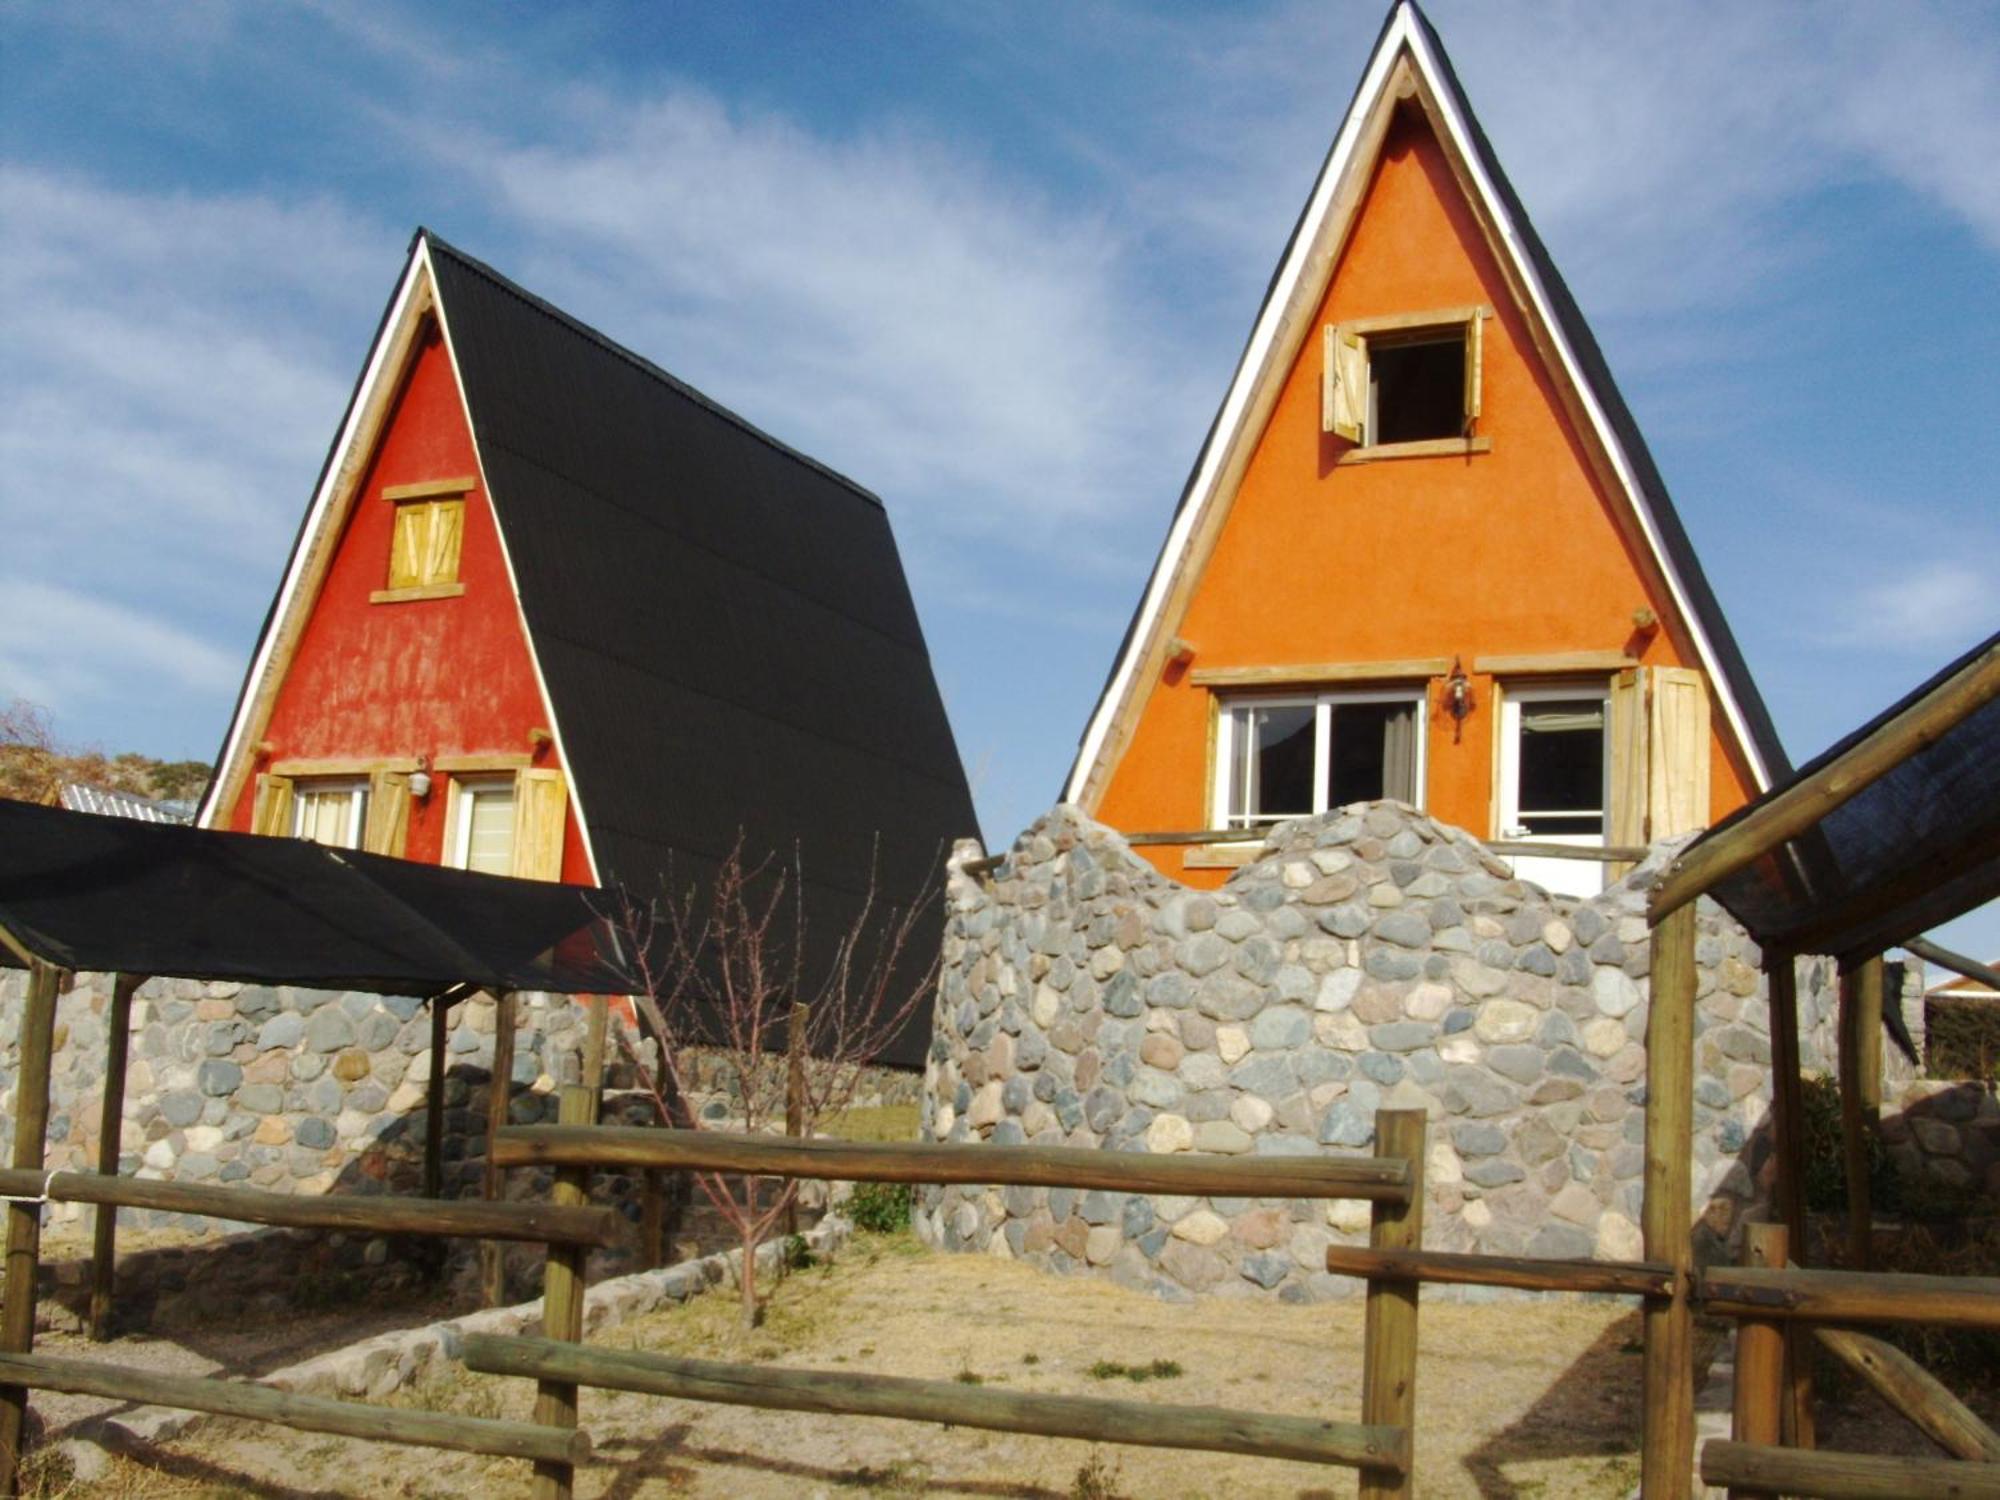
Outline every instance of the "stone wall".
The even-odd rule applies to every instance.
[[[135,995],[119,1171],[146,1177],[251,1187],[283,1193],[420,1191],[431,1066],[429,1007],[412,998],[221,982],[151,980]],[[55,1171],[96,1169],[112,977],[81,973],[58,1001],[46,1165]],[[494,1052],[495,1004],[483,995],[454,1006],[445,1056],[445,1195],[476,1194],[483,1171],[487,1097]],[[585,1011],[565,995],[517,996],[511,1120],[517,1124],[554,1120],[559,1086],[580,1080]],[[10,1149],[25,974],[0,969],[0,1149]],[[729,1069],[694,1058],[694,1104],[704,1118],[722,1122],[733,1114]],[[858,1104],[909,1103],[921,1086],[914,1071],[867,1069],[857,1096]],[[198,1217],[122,1209],[121,1223],[208,1231],[213,1223]],[[648,1102],[635,1096],[615,1102],[621,1118],[652,1124]],[[78,1204],[49,1204],[48,1222],[60,1226],[89,1214]],[[613,1061],[606,1080],[614,1090],[631,1082],[624,1063]],[[534,1174],[516,1173],[509,1191],[535,1192]],[[613,1177],[599,1183],[609,1192],[625,1180]]]
[[[972,845],[955,855],[934,1041],[926,1073],[925,1138],[1264,1155],[1367,1150],[1377,1107],[1423,1108],[1431,1116],[1426,1243],[1434,1248],[1543,1256],[1638,1256],[1649,939],[1643,904],[1668,849],[1592,900],[1559,899],[1517,879],[1475,839],[1398,803],[1373,803],[1272,829],[1262,855],[1213,894],[1181,887],[1134,854],[1117,833],[1061,806],[1024,834],[989,882],[963,873]],[[1140,1197],[1034,1189],[929,1188],[920,1196],[917,1229],[927,1242],[1084,1270],[1171,1295],[1271,1292],[1298,1300],[1346,1293],[1354,1284],[1320,1270],[1326,1244],[1365,1239],[1368,1205]],[[1769,1020],[1755,943],[1711,902],[1699,906],[1695,1206],[1706,1253],[1726,1245],[1768,1170]],[[1833,1003],[1831,963],[1801,963],[1803,1046],[1817,1048]]]
[[[429,1009],[412,998],[218,982],[153,980],[134,996],[120,1171],[144,1176],[303,1193],[419,1190],[431,1066]],[[95,1170],[101,1111],[111,976],[81,974],[58,1001],[46,1166],[59,1170]],[[486,1090],[493,1059],[495,1005],[482,996],[456,1006],[445,1058],[445,1193],[475,1190],[483,1160]],[[579,1077],[584,1012],[565,996],[523,995],[518,1002],[512,1116],[516,1124],[554,1118],[556,1088]],[[24,975],[8,970],[0,976],[0,1137],[10,1144]],[[126,1210],[120,1221],[194,1228],[206,1221]],[[50,1204],[49,1218],[59,1224],[87,1212],[75,1204]]]

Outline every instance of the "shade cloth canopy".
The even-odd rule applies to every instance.
[[[1887,729],[1902,715],[1935,696],[1971,693],[1986,700],[1800,834],[1719,881],[1707,891],[1767,947],[1859,958],[1871,956],[2000,896],[2000,696],[1992,696],[2000,675],[2000,632],[1995,633],[1895,704],[1804,766],[1795,775],[1719,824],[1683,852],[1682,860]]]
[[[611,914],[622,909],[616,892],[466,872],[288,839],[153,824],[0,800],[0,928],[38,959],[67,969],[277,983],[428,997],[464,985],[493,989],[619,994],[639,988],[622,958]],[[18,966],[22,960],[0,942],[0,963]]]

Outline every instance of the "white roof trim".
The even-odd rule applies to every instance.
[[[288,563],[268,625],[260,640],[233,715],[216,773],[197,813],[196,826],[215,827],[217,817],[229,816],[219,802],[234,779],[232,772],[246,753],[245,738],[251,733],[250,714],[266,677],[273,669],[276,646],[293,611],[314,601],[301,599],[308,558],[327,525],[331,509],[342,496],[343,478],[384,379],[399,379],[400,369],[389,369],[390,355],[419,309],[419,291],[436,300],[427,261],[413,253],[371,352],[362,378]]]
[[[1137,624],[1086,731],[1065,792],[1065,800],[1079,801],[1120,709],[1135,688],[1134,678],[1200,519],[1214,501],[1222,459],[1237,438],[1259,379],[1277,377],[1263,369],[1314,247],[1321,241],[1336,186],[1348,171],[1366,119],[1378,105],[1399,51],[1406,50],[1434,99],[1487,214],[1494,225],[1604,449],[1612,463],[1683,622],[1693,638],[1704,668],[1761,791],[1769,788],[1772,779],[1733,690],[1665,545],[1644,491],[1594,388],[1584,375],[1533,262],[1484,167],[1441,65],[1406,0],[1385,28],[1314,191],[1285,262],[1259,314],[1254,333],[1237,368],[1213,435],[1203,449],[1188,500],[1177,513],[1143,600]]]
[[[445,309],[437,289],[428,238],[419,237],[364,370],[362,380],[289,561],[276,604],[234,712],[218,770],[197,815],[196,826],[213,827],[231,811],[219,802],[245,752],[252,709],[268,674],[276,670],[275,651],[289,621],[298,610],[310,610],[318,598],[305,596],[307,563],[328,528],[339,526],[358,493],[359,470],[344,482],[384,382],[395,383],[403,374],[402,363],[391,358],[407,341],[416,319],[428,310],[436,314],[479,474],[479,483],[495,525],[521,630],[581,834],[594,881],[601,877],[574,772],[563,745],[562,732],[521,602],[517,576],[485,470]]]

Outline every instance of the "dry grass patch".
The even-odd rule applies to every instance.
[[[1354,1419],[1359,1409],[1360,1301],[1300,1308],[1247,1299],[1175,1306],[1092,1279],[1061,1278],[986,1257],[936,1255],[901,1237],[862,1237],[831,1264],[791,1275],[778,1286],[763,1326],[744,1331],[728,1287],[606,1332],[602,1346],[833,1370],[850,1369],[1042,1392],[1139,1398],[1130,1372],[1145,1373],[1144,1399]],[[1352,1475],[1306,1465],[1211,1454],[1135,1449],[870,1419],[845,1419],[584,1391],[581,1415],[598,1455],[578,1476],[582,1500],[645,1500],[666,1496],[759,1497],[919,1495],[1108,1500],[1114,1496],[1323,1497],[1353,1493]],[[1434,1302],[1423,1310],[1417,1467],[1424,1496],[1622,1497],[1636,1477],[1638,1357],[1628,1351],[1637,1321],[1623,1305],[1518,1302],[1478,1306]],[[391,1496],[526,1494],[526,1464],[374,1445],[218,1422],[163,1450],[156,1464],[123,1466],[105,1483],[62,1493],[119,1500],[147,1495]],[[533,1383],[449,1369],[397,1396],[393,1404],[517,1419],[531,1415]]]

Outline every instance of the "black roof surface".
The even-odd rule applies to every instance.
[[[1588,324],[1510,182],[1465,93],[1440,37],[1415,0],[1392,0],[1370,55],[1381,46],[1400,6],[1405,3],[1440,61],[1443,85],[1469,125],[1478,159],[1518,230],[1523,251],[1548,292],[1551,308],[1632,467],[1659,530],[1661,545],[1686,588],[1689,602],[1742,711],[1746,727],[1773,784],[1789,774],[1790,764],[1768,710],[1672,502],[1663,479]],[[1204,458],[1220,427],[1220,405],[1199,449],[1169,523],[1167,536],[1192,495]],[[1144,606],[1143,588],[1099,696],[1110,692],[1120,664],[1134,643]],[[1264,295],[1267,303],[1306,228],[1309,198],[1272,272]],[[1338,132],[1321,163],[1320,176],[1330,166]],[[1342,122],[1361,97],[1359,81]],[[1165,539],[1151,571],[1156,572],[1165,555]]]
[[[787,446],[422,228],[431,265],[487,488],[505,540],[600,880],[646,897],[703,883],[741,838],[749,862],[774,858],[803,872],[809,965],[824,960],[874,887],[879,903],[906,905],[927,883],[939,887],[950,841],[978,833],[970,794],[884,507],[876,496]],[[920,1064],[929,1038],[929,1005],[921,1005],[886,1061]]]

